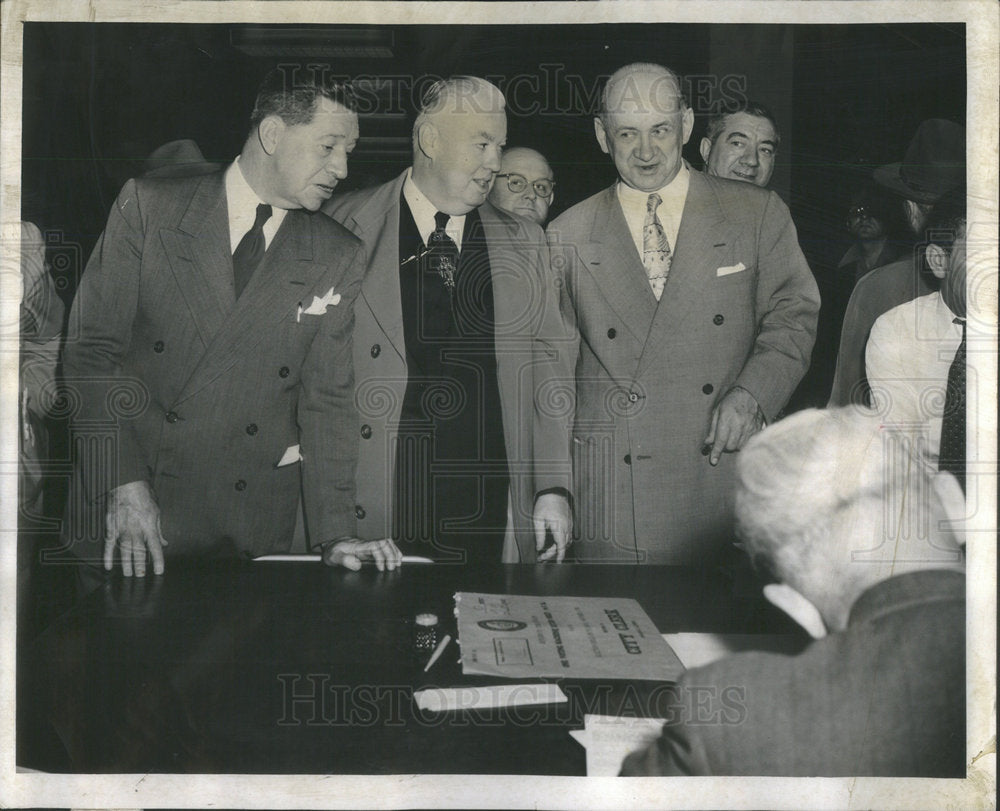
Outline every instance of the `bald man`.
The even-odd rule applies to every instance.
[[[593,120],[598,144],[612,159],[620,177],[618,183],[571,208],[548,227],[553,269],[564,275],[563,304],[566,318],[577,325],[579,344],[573,441],[578,559],[702,565],[714,559],[732,540],[733,454],[766,422],[774,420],[806,370],[814,338],[819,299],[815,282],[799,247],[787,207],[773,192],[692,171],[680,154],[691,133],[694,115],[683,99],[677,75],[660,65],[632,64],[612,74],[603,92],[601,113]]]
[[[361,416],[356,510],[361,538],[392,537],[412,551],[449,562],[488,563],[563,559],[570,529],[568,440],[565,418],[536,404],[535,389],[561,374],[552,364],[557,351],[546,340],[562,331],[543,232],[537,225],[494,208],[486,199],[498,171],[507,130],[504,96],[482,78],[459,76],[437,82],[427,93],[413,127],[413,166],[387,184],[332,199],[323,209],[362,239],[370,261],[357,306],[354,348],[357,400]]]
[[[488,199],[496,207],[513,214],[525,217],[541,226],[545,224],[554,196],[554,175],[549,163],[541,153],[527,147],[516,147],[503,152],[500,170]]]

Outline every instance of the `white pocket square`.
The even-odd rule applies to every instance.
[[[735,265],[720,267],[717,270],[717,277],[720,277],[740,272],[746,270],[746,266],[741,262]]]
[[[280,467],[296,463],[302,460],[302,457],[300,453],[300,446],[298,445],[289,446],[285,451],[280,460],[276,463],[275,467]]]
[[[335,306],[339,304],[342,296],[338,293],[334,294],[334,289],[332,286],[329,291],[322,297],[314,296],[312,301],[305,309],[300,308],[299,314],[317,315],[321,315],[325,314],[327,307],[332,305]]]

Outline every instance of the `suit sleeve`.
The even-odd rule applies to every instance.
[[[815,336],[820,301],[818,288],[798,243],[796,231],[787,208],[777,195],[771,191],[764,210],[758,238],[757,288],[756,293],[757,335],[750,354],[735,384],[749,391],[756,399],[768,421],[773,421],[787,402],[808,367]]]
[[[118,409],[116,403],[142,403],[149,395],[141,379],[124,379],[121,366],[132,337],[133,322],[137,311],[142,258],[146,234],[136,182],[131,179],[123,188],[112,208],[105,228],[88,263],[73,302],[63,359],[65,392],[76,407],[73,425],[78,432],[87,424],[114,424],[117,441],[117,469],[112,459],[90,460],[84,460],[83,483],[87,497],[93,501],[117,485],[150,478],[149,464],[130,415],[136,408]]]
[[[575,405],[575,381],[576,345],[572,329],[561,313],[560,304],[563,274],[552,267],[550,254],[543,235],[539,233],[541,243],[537,256],[537,271],[543,296],[543,303],[540,324],[535,341],[534,386],[534,443],[535,493],[557,488],[572,492],[570,445]]]
[[[338,305],[329,307],[309,350],[303,366],[298,412],[303,470],[304,513],[310,542],[314,547],[326,541],[356,536],[355,499],[355,474],[358,450],[358,417],[354,397],[353,341],[354,307],[366,265],[365,250],[357,244],[335,289],[342,297]]]

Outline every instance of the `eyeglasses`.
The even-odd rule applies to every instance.
[[[511,192],[516,194],[524,192],[528,188],[529,182],[523,175],[512,173],[503,173],[496,176],[499,178],[506,178],[508,187]],[[544,199],[551,196],[555,183],[554,181],[546,179],[540,179],[531,183],[531,185],[538,196]]]

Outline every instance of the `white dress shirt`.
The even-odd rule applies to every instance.
[[[662,200],[656,212],[666,235],[672,254],[675,250],[676,242],[689,184],[690,172],[686,164],[682,162],[680,169],[670,183],[654,192],[645,192],[634,189],[619,180],[616,193],[641,261],[644,252],[643,239],[643,228],[647,214],[647,206],[649,195],[653,193],[659,194]]]
[[[962,327],[954,322],[955,316],[945,303],[940,294],[935,292],[895,307],[877,319],[871,331],[866,348],[866,372],[872,392],[873,406],[884,416],[886,423],[924,439],[928,456],[936,464],[939,450],[942,421],[949,370],[961,341]]]
[[[261,200],[245,179],[237,159],[227,168],[224,179],[228,213],[230,241],[230,253],[234,252],[244,236],[253,226],[256,219],[257,206],[265,201]],[[264,223],[263,230],[265,249],[269,247],[287,212],[287,210],[272,205],[272,216]]]
[[[403,196],[410,210],[424,244],[428,244],[430,236],[436,229],[435,215],[438,211],[437,207],[421,192],[412,178],[412,168],[407,170],[403,188]],[[464,228],[466,215],[450,216],[444,231],[452,238],[460,252],[462,245],[462,235]]]

